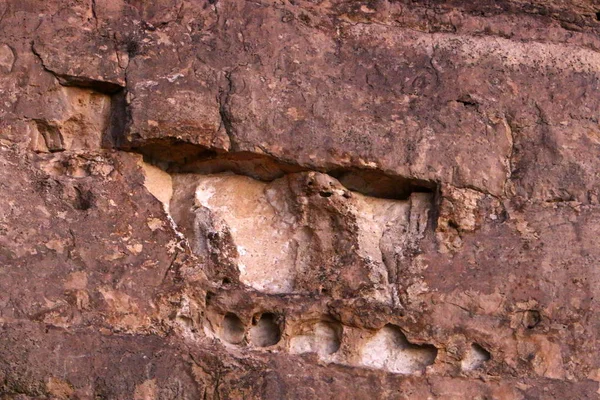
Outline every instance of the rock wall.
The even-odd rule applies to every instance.
[[[352,1],[336,0],[51,0],[7,0],[0,4],[0,399],[597,399],[600,379],[598,354],[600,330],[600,202],[600,3],[596,0],[447,0]]]

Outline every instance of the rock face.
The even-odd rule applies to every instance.
[[[600,3],[594,0],[402,1],[55,0],[51,1],[11,0],[0,3],[0,399],[593,399],[600,395],[600,248],[598,240],[600,221]]]

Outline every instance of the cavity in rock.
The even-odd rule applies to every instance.
[[[422,371],[425,367],[434,363],[437,355],[437,349],[431,345],[416,345],[410,343],[402,332],[399,327],[388,324],[378,332],[362,347],[360,355],[360,365],[368,367],[386,370],[393,373],[408,374],[416,373]]]
[[[261,315],[251,328],[248,334],[249,342],[253,345],[259,347],[266,347],[274,345],[278,343],[281,337],[281,333],[280,328],[276,320],[276,316],[270,313],[266,313]]]
[[[226,341],[233,344],[237,344],[241,343],[244,339],[245,333],[245,329],[244,325],[240,319],[235,314],[231,313],[227,313],[223,319],[222,330],[222,338]]]
[[[465,371],[470,371],[479,368],[487,361],[491,358],[490,353],[482,347],[476,343],[473,343],[470,348],[466,353],[461,363],[461,368]]]
[[[324,357],[336,353],[340,347],[343,328],[340,323],[334,322],[319,321],[302,328],[301,334],[292,337],[290,341],[290,351],[292,354],[313,353],[317,353],[319,356]]]

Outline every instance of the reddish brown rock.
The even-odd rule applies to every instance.
[[[599,306],[598,193],[600,3],[589,1],[284,1],[88,0],[35,2],[8,0],[0,8],[0,399],[277,399],[282,398],[497,399],[598,398],[600,366],[598,359]]]

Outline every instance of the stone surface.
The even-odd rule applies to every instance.
[[[233,174],[195,175],[191,174],[175,175],[174,197],[170,205],[176,224],[181,226],[186,237],[193,238],[192,249],[209,263],[215,259],[212,269],[220,271],[224,254],[228,262],[233,264],[233,276],[226,277],[266,293],[328,293],[343,297],[357,295],[391,305],[397,302],[396,278],[409,243],[415,248],[424,234],[433,200],[432,193],[414,193],[406,200],[376,198],[348,190],[336,179],[327,174],[312,172],[302,172],[287,175],[268,183]]]
[[[600,394],[599,332],[600,326],[599,174],[600,3],[594,0],[373,1],[53,0],[7,0],[0,5],[0,399],[368,399],[593,399]]]

